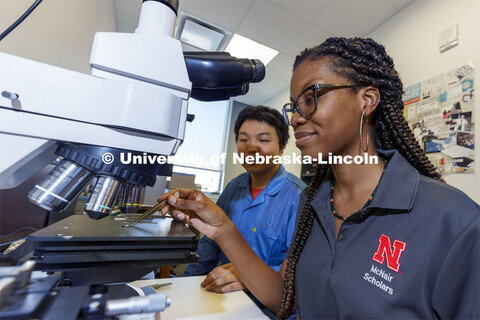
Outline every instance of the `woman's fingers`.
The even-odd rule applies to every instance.
[[[197,230],[213,240],[224,225],[230,221],[223,210],[201,192],[197,190],[177,189],[178,190],[173,190],[159,198],[158,201],[162,201],[166,200],[166,204],[160,214],[165,215],[169,210],[175,219],[186,222],[194,226]],[[180,194],[175,194],[177,192]]]
[[[176,190],[172,190],[158,198],[157,201],[160,202],[167,200],[165,205],[160,212],[162,215],[166,215],[172,208],[171,203],[175,203],[178,196],[179,197],[191,197],[191,196],[194,191],[195,190],[181,189],[174,189]]]
[[[195,212],[199,212],[203,210],[204,208],[203,204],[201,201],[195,200],[190,200],[179,198],[174,197],[173,195],[169,195],[167,199],[167,202],[172,206],[182,211],[187,210],[191,210]]]
[[[174,194],[178,192],[181,198],[182,194],[182,193],[181,189],[174,189],[176,190],[172,190],[166,193],[157,199],[158,202],[160,202],[164,200],[169,196]],[[185,194],[185,190],[187,189],[183,189],[183,194]]]

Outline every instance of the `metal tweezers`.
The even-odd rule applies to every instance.
[[[147,210],[133,221],[127,225],[130,226],[139,222],[147,218],[153,214],[157,212],[162,210],[167,203],[167,199],[166,199],[161,202],[155,205]],[[173,197],[174,195],[177,199],[180,195],[180,193],[178,191],[173,194]]]

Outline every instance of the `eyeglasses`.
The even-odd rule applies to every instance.
[[[319,95],[318,92],[321,89],[337,89],[354,87],[360,85],[353,83],[348,83],[346,84],[315,84],[303,90],[299,95],[295,102],[296,103],[288,103],[283,106],[283,115],[285,120],[288,125],[291,125],[291,120],[295,112],[297,112],[303,117],[308,120],[314,115],[317,110],[317,104]]]

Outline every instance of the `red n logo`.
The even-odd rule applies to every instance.
[[[390,239],[387,235],[382,234],[379,239],[379,245],[376,252],[374,254],[372,259],[378,263],[383,264],[386,255],[387,261],[387,267],[399,273],[400,262],[399,264],[400,257],[406,246],[406,243],[395,239],[393,245],[393,253]]]

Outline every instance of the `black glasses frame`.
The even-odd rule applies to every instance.
[[[321,89],[335,89],[348,88],[352,87],[359,86],[359,84],[352,83],[348,83],[344,84],[335,83],[333,84],[314,84],[308,87],[301,92],[298,96],[294,103],[287,103],[283,106],[282,111],[285,120],[288,125],[292,125],[291,124],[288,117],[288,112],[292,112],[292,116],[296,112],[298,112],[300,116],[308,120],[316,113],[317,109],[318,96],[317,92]],[[314,94],[315,104],[314,110],[308,115],[304,115],[299,107],[299,101],[302,96],[310,90],[313,90]]]

